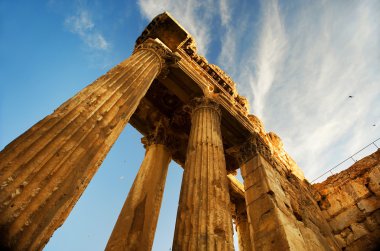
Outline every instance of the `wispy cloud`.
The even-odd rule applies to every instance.
[[[231,12],[230,10],[231,6],[229,2],[229,0],[220,0],[219,2],[220,18],[223,26],[224,24],[224,26],[228,25],[231,20]]]
[[[256,51],[254,52],[255,58],[254,60],[250,60],[246,63],[254,63],[253,68],[256,70],[254,79],[251,83],[252,93],[253,99],[252,104],[255,110],[255,113],[260,117],[264,117],[265,101],[277,75],[283,66],[285,50],[286,49],[287,41],[282,19],[280,15],[279,8],[277,1],[265,1],[263,7],[265,11],[262,12],[261,22],[262,22],[261,28],[258,35],[258,43],[257,48],[253,47]],[[252,74],[251,70],[248,74]]]
[[[231,71],[240,84],[240,92],[249,95],[254,112],[264,121],[268,129],[277,132],[285,142],[285,146],[303,169],[307,177],[313,178],[379,136],[379,130],[371,125],[380,123],[380,2],[371,0],[358,2],[322,1],[296,1],[293,6],[281,6],[277,0],[262,2],[257,32],[251,34],[242,29],[230,29],[232,33],[226,34],[226,45],[233,48],[223,48],[219,60],[225,68],[236,68],[240,71]],[[245,44],[229,40],[231,36],[240,39],[245,36],[250,43]],[[246,52],[237,56],[239,49]],[[244,15],[236,16],[238,22]],[[353,95],[352,100],[347,97]]]
[[[64,24],[69,30],[71,32],[78,35],[83,41],[89,47],[94,49],[105,50],[109,48],[109,44],[101,33],[97,30],[88,10],[83,9],[79,9],[75,15],[70,16],[66,18]]]

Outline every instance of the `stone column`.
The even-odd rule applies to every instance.
[[[254,136],[244,144],[234,149],[229,149],[229,153],[234,152],[238,158],[241,165],[241,172],[244,180],[246,207],[248,217],[251,239],[256,250],[308,250],[307,246],[297,225],[297,221],[290,211],[290,202],[286,196],[279,179],[277,176],[275,167],[266,160],[272,158],[269,148],[260,140],[259,136]]]
[[[167,61],[175,59],[169,50],[158,40],[149,39],[136,48],[132,56],[115,67],[67,101],[51,114],[39,122],[4,148],[0,155],[0,249],[29,250],[41,250],[52,234],[64,221],[100,165],[113,144],[131,117],[152,82],[163,69]]]
[[[241,203],[240,205],[240,203],[235,206],[235,218],[234,216],[235,222],[236,230],[238,238],[239,250],[240,251],[252,251],[255,249],[254,248],[251,242],[250,235],[249,225],[247,215],[246,208],[245,204]]]
[[[230,209],[230,202],[227,179],[226,166],[220,126],[221,120],[221,114],[217,104],[211,100],[206,98],[198,98],[194,100],[191,121],[192,125],[188,143],[187,156],[185,164],[176,223],[173,245],[173,251],[200,250],[233,250],[232,220]]]
[[[111,235],[105,250],[109,251],[134,250],[148,251],[152,248],[155,232],[160,210],[168,168],[171,158],[171,154],[166,145],[168,143],[165,136],[160,131],[160,135],[154,134],[148,137],[142,139],[146,149],[145,157],[126,200]]]

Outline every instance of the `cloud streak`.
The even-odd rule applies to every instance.
[[[259,39],[255,54],[255,60],[248,60],[256,65],[252,68],[256,69],[255,80],[251,82],[251,86],[253,98],[252,105],[255,109],[255,113],[260,117],[264,117],[265,101],[270,90],[279,71],[283,65],[284,55],[287,43],[287,39],[283,25],[282,18],[280,15],[278,3],[275,1],[266,1],[264,4],[264,11],[262,14],[262,25],[259,34]]]
[[[95,25],[91,18],[90,13],[86,10],[82,9],[77,11],[76,15],[73,15],[66,18],[64,23],[68,30],[73,33],[78,35],[87,46],[91,48],[101,50],[105,50],[109,48],[109,44],[104,37],[95,27]]]
[[[283,8],[278,1],[262,1],[257,35],[251,35],[243,30],[232,29],[235,33],[226,36],[241,37],[241,32],[249,37],[245,55],[238,57],[234,54],[243,44],[235,42],[227,45],[235,44],[236,49],[225,49],[220,58],[234,58],[234,60],[220,61],[227,68],[237,67],[239,72],[233,71],[234,78],[240,83],[240,93],[249,93],[253,110],[265,123],[268,129],[277,132],[283,139],[287,149],[305,172],[306,177],[311,179],[342,160],[373,140],[380,136],[372,124],[379,124],[380,104],[380,40],[379,20],[380,8],[378,1],[343,2],[296,1],[293,7]],[[352,100],[347,97],[353,95]]]

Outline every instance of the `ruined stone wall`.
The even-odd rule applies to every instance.
[[[266,179],[271,176],[268,183],[272,190],[269,194],[279,209],[282,223],[289,242],[295,244],[290,250],[339,250],[338,244],[332,234],[332,230],[323,215],[313,195],[313,189],[307,181],[299,179],[296,175],[287,168],[279,166],[274,168],[270,165],[264,164],[267,175]],[[261,180],[265,177],[257,177]],[[272,188],[277,187],[277,189]]]
[[[379,248],[380,240],[380,149],[373,154],[362,159],[346,170],[330,177],[322,183],[313,185],[318,192],[315,194],[319,205],[325,217],[331,226],[336,239],[341,246],[342,250],[375,250]]]
[[[252,143],[259,152],[257,156],[242,165],[241,169],[245,188],[247,208],[247,214],[251,223],[251,239],[254,244],[256,250],[340,250],[339,245],[333,235],[332,230],[319,207],[314,195],[316,191],[305,179],[302,171],[283,148],[283,144],[280,138],[273,132],[266,133],[262,122],[255,116],[249,115],[250,121],[255,125],[256,131],[261,137],[259,138],[266,144],[263,148],[258,141]],[[240,151],[245,152],[244,145]]]

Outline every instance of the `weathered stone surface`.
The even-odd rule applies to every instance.
[[[368,186],[372,193],[373,193],[377,196],[380,196],[380,167],[378,166],[374,168],[373,169],[368,175],[369,181]]]
[[[249,225],[248,220],[246,215],[243,216],[241,215],[237,217],[235,221],[236,226],[236,230],[238,237],[239,251],[254,251],[254,247],[253,246],[250,238]]]
[[[307,250],[311,247],[317,250],[338,250],[338,245],[331,232],[331,228],[323,217],[322,214],[307,185],[294,175],[287,177],[278,169],[273,167],[262,156],[258,155],[242,165],[242,172],[245,185],[246,193],[247,212],[251,226],[251,238],[257,250]]]
[[[380,199],[376,197],[372,196],[372,197],[360,200],[357,204],[359,209],[363,211],[364,213],[368,214],[380,208]]]
[[[364,223],[366,228],[367,229],[371,232],[376,230],[378,228],[378,224],[376,220],[374,215],[370,215],[372,216],[367,217]]]
[[[378,195],[379,184],[380,150],[373,154],[362,159],[346,170],[330,177],[324,182],[320,184],[315,184],[314,187],[320,192],[316,197],[322,211],[327,212],[326,216],[336,235],[339,243],[343,243],[346,250],[370,250],[378,245],[380,225],[380,199]]]
[[[354,242],[355,241],[360,238],[368,234],[368,232],[364,225],[365,224],[358,223],[354,223],[350,226],[353,234],[352,237]],[[351,241],[349,238],[347,241],[348,245],[349,243],[350,245]]]
[[[354,222],[359,222],[365,220],[365,216],[363,212],[362,212],[355,206],[356,207],[351,207],[345,210],[333,218],[330,222],[330,224],[335,233],[338,233],[342,231],[342,230],[350,225]]]
[[[338,214],[345,209],[354,204],[354,199],[343,189],[337,189],[336,193],[330,195],[328,200],[330,204],[329,209],[328,207],[327,212],[330,216],[334,216]]]
[[[28,250],[41,250],[54,231],[62,224],[95,173],[110,149],[136,109],[154,79],[162,70],[165,65],[165,58],[170,57],[171,51],[158,41],[149,39],[138,47],[130,58],[121,63],[63,104],[52,114],[42,120],[6,147],[0,154],[0,182],[1,186],[0,195],[0,245],[3,249]]]
[[[192,119],[192,125],[189,139],[187,157],[184,170],[175,230],[173,245],[173,250],[234,250],[232,235],[232,219],[230,209],[230,200],[228,191],[226,167],[223,149],[222,137],[220,129],[220,111],[216,102],[206,98],[195,100],[191,117]]]
[[[342,234],[338,234],[334,236],[338,243],[340,247],[341,248],[346,247],[347,244],[346,243],[345,237],[344,239],[341,235]]]

